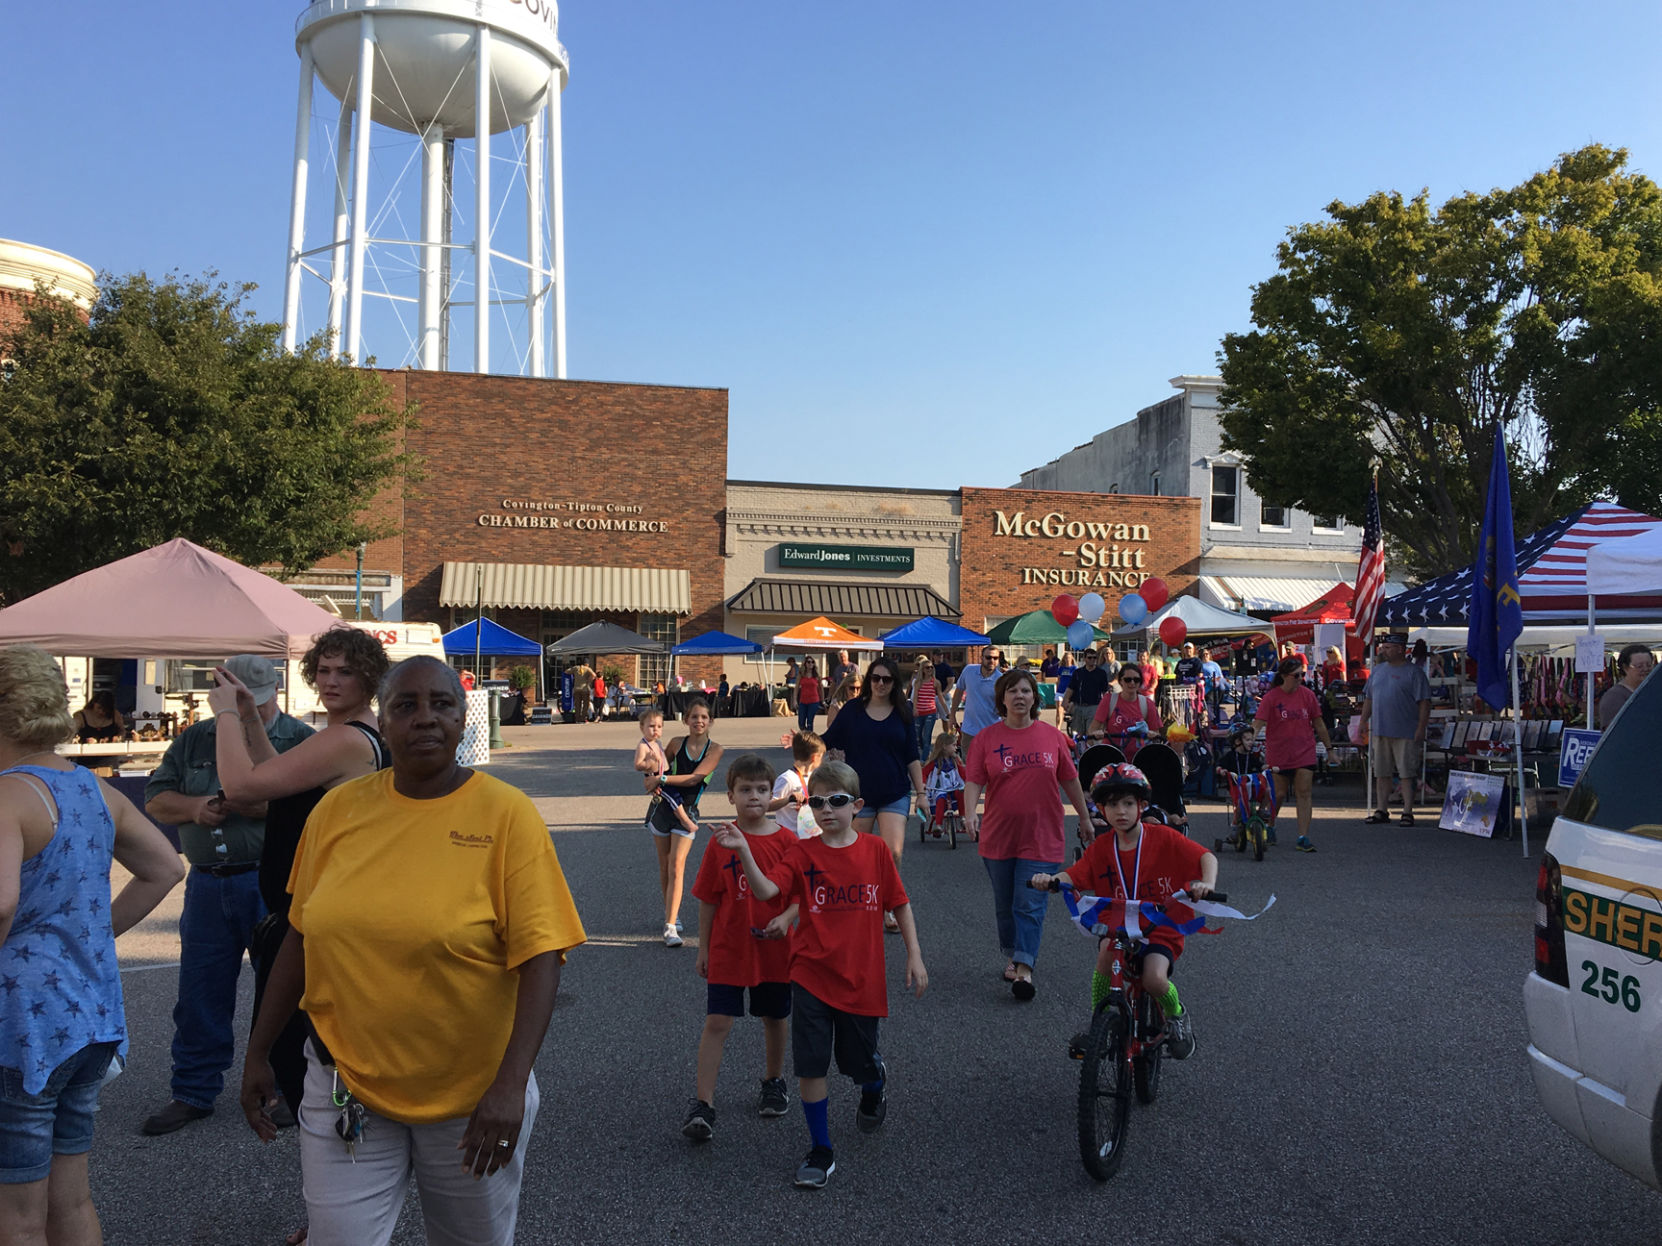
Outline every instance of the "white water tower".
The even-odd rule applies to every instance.
[[[472,318],[472,370],[547,376],[566,376],[560,92],[568,79],[568,57],[557,37],[557,0],[316,0],[297,19],[296,45],[301,65],[284,304],[284,347],[326,326],[340,355],[359,362],[372,352],[381,366],[442,370],[451,367],[451,328]],[[315,203],[308,199],[313,138],[329,152]],[[318,82],[339,106],[313,110]],[[493,326],[499,367],[492,368]]]

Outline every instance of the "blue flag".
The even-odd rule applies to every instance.
[[[1486,508],[1473,579],[1467,647],[1477,666],[1476,693],[1495,710],[1510,704],[1506,657],[1523,628],[1522,605],[1518,587],[1507,457],[1503,424],[1497,426]]]

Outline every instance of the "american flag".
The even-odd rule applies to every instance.
[[[1364,515],[1363,538],[1355,589],[1353,613],[1357,638],[1364,647],[1372,642],[1375,619],[1384,594],[1386,579],[1384,553],[1382,543],[1382,525],[1375,477],[1371,484]]]

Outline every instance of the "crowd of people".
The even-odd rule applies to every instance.
[[[97,698],[72,718],[58,663],[27,645],[0,652],[0,1213],[20,1240],[99,1241],[86,1164],[99,1085],[125,1054],[126,1034],[114,942],[184,880],[170,1098],[142,1124],[146,1134],[170,1133],[212,1113],[233,1059],[238,972],[245,952],[254,964],[256,1005],[237,1097],[248,1124],[263,1139],[298,1128],[306,1218],[289,1242],[387,1242],[414,1179],[429,1242],[508,1243],[514,1236],[525,1151],[540,1105],[533,1064],[550,1021],[566,953],[586,939],[545,823],[522,791],[457,763],[467,694],[456,670],[429,657],[392,664],[371,632],[341,626],[318,637],[300,666],[327,714],[317,731],[277,708],[277,672],[268,658],[240,653],[218,667],[206,718],[176,737],[145,787],[145,817],[112,786],[54,752],[63,740],[119,721]],[[789,1061],[809,1136],[794,1184],[820,1189],[837,1167],[828,1114],[831,1065],[858,1085],[857,1128],[876,1131],[887,1116],[885,930],[901,936],[907,986],[921,996],[929,980],[901,867],[909,816],[937,817],[939,799],[956,799],[987,874],[1001,979],[1016,1002],[1032,1001],[1052,881],[1109,898],[1205,898],[1217,880],[1218,858],[1162,819],[1138,752],[1186,727],[1180,703],[1205,724],[1229,724],[1226,774],[1273,774],[1277,800],[1295,807],[1299,846],[1311,851],[1312,787],[1320,750],[1335,745],[1317,688],[1347,683],[1360,694],[1358,741],[1370,749],[1376,781],[1368,823],[1386,822],[1393,777],[1403,790],[1402,825],[1410,825],[1432,694],[1403,634],[1384,634],[1366,680],[1334,649],[1317,668],[1289,645],[1249,699],[1225,679],[1220,655],[1186,645],[1171,662],[1147,651],[1119,663],[1105,649],[1011,665],[995,644],[957,671],[942,654],[873,658],[863,671],[840,653],[821,678],[813,658],[786,673],[799,716],[785,770],[755,752],[727,761],[705,699],[691,696],[667,745],[663,710],[644,709],[634,754],[659,867],[665,945],[681,947],[683,884],[708,784],[723,782],[735,817],[708,835],[692,889],[698,905],[696,970],[707,986],[687,1138],[714,1137],[719,1066],[736,1019],[748,1011],[763,1020],[764,1056],[755,1111],[774,1118],[790,1112]],[[1194,1050],[1194,1027],[1170,977],[1183,939],[1153,932],[1137,971],[1160,1008],[1172,1056]],[[1601,713],[1613,715],[1654,664],[1649,650],[1629,646]],[[1106,741],[1119,755],[1082,778],[1078,762]],[[1064,868],[1070,808],[1084,855]],[[132,879],[112,901],[106,883],[115,860]],[[155,824],[177,827],[177,851]],[[1099,965],[1091,1003],[1107,988]]]

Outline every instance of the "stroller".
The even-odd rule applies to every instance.
[[[1140,748],[1132,761],[1149,779],[1152,800],[1144,815],[1146,819],[1170,825],[1187,835],[1187,812],[1183,797],[1184,775],[1182,762],[1177,753],[1167,745],[1157,740]],[[1077,766],[1082,786],[1088,794],[1097,774],[1108,765],[1127,760],[1120,748],[1110,744],[1099,744],[1086,749]],[[1079,828],[1080,844],[1076,846],[1074,860],[1078,860],[1088,842],[1083,825]]]

